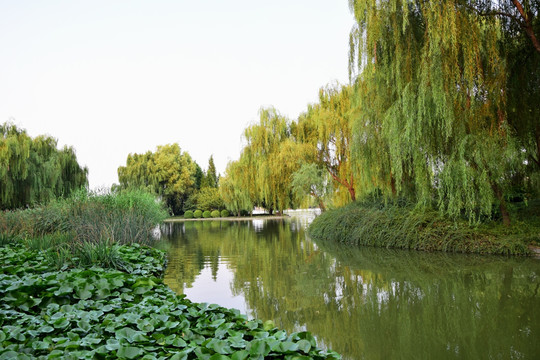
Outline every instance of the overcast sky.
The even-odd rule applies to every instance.
[[[347,83],[348,35],[353,23],[346,0],[139,0],[48,1],[0,0],[0,122],[11,121],[33,136],[48,134],[58,139],[60,144],[74,146],[80,164],[88,166],[91,189],[118,183],[117,168],[125,164],[128,153],[142,153],[164,144],[177,142],[204,170],[212,153],[218,172],[223,173],[228,161],[238,159],[241,148],[241,133],[248,125],[257,121],[260,106],[273,106],[293,120],[317,99],[318,89],[331,82]]]

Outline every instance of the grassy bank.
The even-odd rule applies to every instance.
[[[407,205],[387,204],[380,202],[356,202],[342,208],[328,211],[322,214],[311,223],[309,230],[311,237],[317,240],[342,242],[346,244],[431,251],[516,255],[530,255],[529,245],[540,244],[540,216],[537,212],[540,206],[534,204],[519,211],[515,217],[514,224],[508,228],[498,222],[493,221],[476,226],[472,226],[465,221],[456,221],[446,218],[434,211],[419,211]]]
[[[283,359],[339,359],[338,354],[321,350],[308,332],[288,334],[274,327],[272,323],[248,319],[236,311],[213,305],[192,303],[183,296],[178,296],[161,281],[166,261],[165,252],[143,245],[150,242],[155,225],[165,217],[160,204],[152,197],[143,193],[106,194],[102,195],[81,193],[75,197],[34,209],[0,213],[0,339],[0,360],[9,359],[205,359],[213,360],[278,358]]]

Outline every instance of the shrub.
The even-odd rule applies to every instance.
[[[216,218],[220,217],[220,212],[219,210],[215,210],[211,212],[211,217]]]
[[[220,217],[228,217],[230,215],[228,210],[224,209],[225,210],[222,210],[220,215],[222,216]]]
[[[204,219],[205,218],[210,218],[211,216],[211,212],[207,210],[205,211],[204,211],[202,215]]]
[[[190,210],[186,211],[184,214],[184,218],[186,219],[190,219],[194,217],[194,212]]]
[[[203,213],[202,212],[201,210],[196,210],[194,213],[194,217],[197,218],[201,218]]]
[[[219,209],[224,207],[224,203],[220,196],[217,188],[204,187],[196,194],[195,198],[198,208],[204,211],[205,210]]]

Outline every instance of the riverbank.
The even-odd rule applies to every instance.
[[[211,221],[215,220],[220,221],[238,221],[255,220],[253,219],[262,220],[266,220],[287,219],[291,217],[288,215],[258,215],[254,216],[230,217],[203,218],[196,218],[186,219],[182,217],[173,217],[165,219],[164,222],[178,222],[199,221]]]
[[[222,359],[220,360],[270,357],[289,358],[340,359],[338,353],[319,349],[312,335],[307,332],[287,334],[269,322],[249,320],[237,311],[213,305],[193,303],[184,297],[177,295],[162,282],[165,257],[162,251],[136,244],[117,246],[121,258],[116,268],[86,267],[74,267],[68,258],[60,269],[49,254],[53,249],[37,251],[30,249],[21,243],[11,242],[0,246],[0,309],[0,359],[47,359],[51,358],[74,359]]]
[[[369,203],[356,203],[323,213],[312,222],[309,228],[310,237],[322,241],[335,241],[347,244],[379,247],[466,253],[533,256],[540,242],[540,216],[536,213],[538,208],[534,205],[516,216],[512,226],[506,227],[495,221],[473,226],[462,220],[455,221],[444,217],[434,211],[418,211],[411,207],[379,202]]]

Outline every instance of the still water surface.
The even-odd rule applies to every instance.
[[[313,215],[305,214],[284,220],[204,221],[165,224],[163,233],[170,244],[168,269],[165,274],[165,282],[174,290],[195,302],[206,302],[239,309],[251,318],[270,319],[279,327],[291,332],[307,329],[316,336],[320,345],[338,351],[346,359],[540,359],[540,260],[519,258],[443,254],[368,248],[355,248],[313,241],[307,236],[306,227]]]

